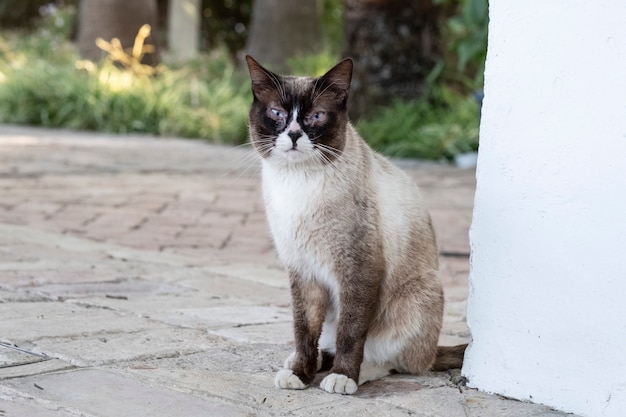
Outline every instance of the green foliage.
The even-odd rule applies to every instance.
[[[392,105],[381,108],[379,114],[370,120],[360,122],[358,126],[359,131],[372,147],[390,156],[438,160],[449,159],[460,153],[474,151],[478,149],[478,106],[473,98],[463,96],[443,86],[428,98],[408,102],[397,100]]]
[[[487,0],[467,0],[463,2],[460,14],[452,17],[448,22],[448,27],[455,38],[453,49],[458,53],[458,69],[462,71],[466,69],[468,64],[473,61],[478,66],[485,61],[488,21],[488,9]]]
[[[233,50],[214,48],[212,53],[180,67],[159,67],[156,75],[131,70],[110,60],[100,64],[80,61],[74,48],[67,41],[76,13],[75,9],[65,7],[44,15],[36,28],[27,33],[13,31],[0,33],[0,122],[95,130],[121,133],[132,132],[202,138],[229,143],[243,143],[247,137],[247,114],[251,98],[247,75],[236,68],[231,58]],[[487,29],[486,0],[435,0],[450,10],[444,21],[443,30],[444,44],[449,45],[443,60],[427,80],[428,94],[422,99],[410,102],[396,101],[390,106],[380,108],[375,116],[358,124],[359,131],[374,148],[391,156],[433,159],[450,159],[458,153],[476,150],[478,145],[478,104],[467,94],[481,88]],[[318,55],[291,58],[289,65],[294,74],[320,76],[336,63],[341,52],[342,24],[342,0],[323,0],[323,21],[327,47]],[[243,2],[240,13],[249,13]]]
[[[71,4],[67,4],[63,7],[57,7],[55,3],[47,2],[47,5],[41,8],[39,12],[41,17],[38,22],[37,28],[40,38],[48,36],[59,39],[70,39],[73,33],[77,16],[77,7]]]
[[[296,75],[317,77],[322,75],[335,65],[338,63],[338,56],[330,51],[329,49],[326,49],[318,54],[299,56],[293,57],[288,60],[288,66],[292,74]]]
[[[29,26],[35,23],[40,16],[40,9],[50,3],[51,3],[51,0],[2,0],[0,3],[0,26],[5,27],[20,27]]]
[[[376,149],[391,156],[420,158],[437,160],[450,159],[460,153],[478,150],[479,114],[479,105],[470,93],[482,89],[487,42],[488,18],[488,0],[434,0],[434,3],[444,8],[445,14],[441,27],[442,44],[445,48],[443,58],[432,71],[426,81],[428,87],[425,96],[415,101],[404,101],[396,100],[392,105],[380,108],[377,115],[359,123],[359,129],[368,142]]]
[[[111,60],[98,65],[88,61],[80,61],[72,48],[51,34],[26,36],[12,35],[0,40],[0,122],[105,131],[119,133],[135,132],[159,135],[175,135],[189,137],[200,137],[222,142],[241,143],[247,139],[246,128],[247,110],[250,102],[249,85],[243,75],[236,71],[226,52],[220,50],[183,68],[160,67],[158,75],[152,76],[118,65]],[[45,45],[51,42],[59,42],[56,49],[46,49]]]
[[[488,0],[435,0],[435,3],[443,7],[448,11],[442,25],[442,44],[447,46],[442,60],[434,71],[433,78],[441,77],[441,82],[454,85],[466,91],[481,89],[483,84],[484,66],[487,48],[488,26]]]
[[[201,4],[202,10],[202,29],[201,34],[202,38],[202,48],[205,50],[211,50],[224,44],[233,55],[245,47],[247,37],[249,30],[249,26],[252,8],[252,0],[202,0]]]
[[[247,123],[248,111],[252,98],[247,75],[237,70],[225,50],[217,50],[211,54],[198,59],[193,63],[181,68],[169,70],[162,75],[159,85],[161,97],[170,105],[171,111],[168,118],[161,125],[164,134],[208,139],[214,141],[240,144],[247,141]]]
[[[377,112],[367,120],[361,120],[357,128],[371,146],[385,154],[397,157],[407,157],[437,160],[452,159],[456,154],[478,150],[479,106],[471,93],[482,88],[486,50],[488,17],[487,0],[433,0],[445,9],[442,31],[442,43],[445,49],[443,58],[433,70],[426,81],[428,91],[423,98],[413,101],[396,100],[391,105],[380,107]],[[341,47],[331,46],[319,54],[289,59],[289,67],[294,74],[320,76],[335,64],[341,52]],[[331,44],[342,37],[341,2],[337,0],[323,0],[324,10],[323,18],[326,35]]]
[[[330,51],[333,55],[339,55],[343,51],[344,43],[343,20],[343,0],[322,0],[322,30],[325,40],[325,48]]]

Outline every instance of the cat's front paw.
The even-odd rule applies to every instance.
[[[333,373],[331,373],[324,378],[320,384],[320,388],[330,393],[349,394],[354,394],[357,390],[357,385],[355,381],[345,375]]]
[[[288,389],[304,389],[308,386],[302,382],[293,372],[291,369],[281,369],[276,375],[274,383],[277,388]]]

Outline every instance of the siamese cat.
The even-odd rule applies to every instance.
[[[347,108],[353,65],[352,60],[346,58],[320,78],[281,76],[267,70],[251,57],[246,56],[252,84],[253,100],[250,112],[250,139],[261,157],[263,193],[267,217],[277,251],[289,274],[294,319],[295,349],[274,379],[278,388],[305,389],[319,371],[330,370],[319,386],[329,393],[354,394],[360,384],[386,376],[393,372],[416,374],[461,366],[466,346],[438,347],[444,304],[442,286],[438,276],[438,249],[429,214],[424,207],[418,188],[406,174],[369,148],[347,119]]]

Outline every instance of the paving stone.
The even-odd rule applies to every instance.
[[[275,306],[253,306],[240,305],[236,306],[220,306],[204,308],[188,308],[165,312],[166,313],[155,313],[150,316],[162,322],[175,325],[193,328],[210,329],[215,329],[225,327],[236,327],[281,322],[289,322],[292,317],[291,310],[287,308]]]
[[[185,415],[194,416],[206,415],[225,416],[254,416],[253,410],[212,398],[193,396],[163,387],[151,386],[122,375],[107,371],[94,369],[81,369],[57,373],[34,376],[5,381],[4,385],[12,388],[20,395],[26,397],[40,398],[61,408],[80,413],[86,413],[101,417],[135,417],[139,416],[168,417],[179,415],[183,409]]]
[[[387,415],[394,407],[384,406],[380,407],[373,403],[361,404],[353,398],[325,393],[315,386],[303,391],[279,390],[273,386],[274,371],[254,374],[235,372],[184,370],[177,369],[171,371],[158,368],[153,370],[143,371],[134,371],[133,375],[137,377],[141,376],[148,382],[163,384],[171,377],[181,382],[181,389],[205,392],[235,402],[239,401],[257,406],[258,415],[268,415],[285,416],[289,415],[302,416],[326,416],[337,415],[337,410],[342,410],[343,415],[358,415],[367,409],[373,410],[369,415]],[[395,415],[409,415],[405,413]]]
[[[84,306],[59,302],[37,302],[23,303],[0,303],[0,315],[3,319],[0,334],[1,341],[20,345],[26,342],[30,342],[47,337],[79,337],[91,334],[107,332],[112,333],[130,333],[162,326],[135,315],[127,315],[108,310],[91,308]]]
[[[221,266],[211,267],[207,268],[210,272],[230,277],[235,277],[277,288],[289,288],[289,282],[287,274],[282,268],[280,269],[269,267],[265,264],[246,264],[242,262],[235,265]]]
[[[48,359],[41,361],[13,366],[4,367],[0,367],[0,380],[7,379],[11,379],[34,375],[42,374],[64,370],[73,369],[74,365],[59,359]],[[2,387],[0,384],[0,392],[2,391]]]
[[[330,395],[316,387],[323,376],[318,374],[311,388],[303,391],[278,390],[273,385],[274,376],[294,347],[288,278],[275,253],[265,219],[257,156],[250,147],[234,149],[193,141],[0,126],[0,342],[15,343],[26,350],[48,354],[52,359],[33,362],[14,352],[0,361],[0,415],[103,417],[191,415],[322,416],[349,415],[376,416],[564,416],[541,406],[513,401],[458,387],[451,382],[460,372],[433,373],[422,376],[395,375],[362,386],[355,396]],[[452,346],[470,340],[465,321],[469,259],[468,230],[471,219],[475,184],[474,170],[460,170],[443,164],[408,161],[395,161],[421,186],[426,207],[430,208],[442,252],[440,273],[447,303],[440,343]]]
[[[17,348],[13,346],[0,343],[0,369],[10,367],[28,364],[38,362],[45,360],[44,356],[28,352]]]
[[[247,300],[251,303],[283,306],[290,305],[290,293],[287,282],[273,281],[269,278],[259,278],[259,282],[244,274],[236,275],[236,271],[241,270],[246,270],[245,267],[241,269],[237,268],[231,272],[226,268],[209,268],[205,276],[184,278],[177,282],[178,284],[201,291],[206,297],[211,299],[238,300]],[[259,276],[263,275],[263,268],[259,266]],[[256,270],[251,266],[250,271]]]
[[[286,345],[294,342],[293,329],[293,325],[291,321],[285,321],[285,322],[256,325],[249,325],[209,330],[210,333],[216,335],[232,340],[243,343],[276,343]]]
[[[0,387],[0,416],[5,416],[10,417],[14,416],[43,417],[76,417],[75,411],[65,410],[53,405],[43,403],[32,398],[10,397],[7,395],[2,395]]]
[[[78,337],[45,337],[37,339],[33,344],[38,349],[45,350],[47,354],[63,360],[75,366],[98,366],[115,362],[139,361],[153,358],[174,357],[199,352],[216,343],[217,338],[199,330],[174,328],[167,326],[140,331],[126,332],[98,332]]]
[[[192,290],[183,287],[165,283],[154,282],[133,278],[125,280],[118,279],[107,282],[97,282],[57,284],[40,285],[36,287],[37,293],[44,295],[52,299],[62,300],[75,299],[79,299],[87,297],[100,297],[118,299],[127,299],[139,294],[159,294],[178,295]]]

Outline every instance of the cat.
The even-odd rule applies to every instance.
[[[438,250],[429,214],[424,207],[418,188],[405,173],[368,147],[347,119],[347,104],[353,68],[352,59],[345,59],[319,78],[283,76],[267,70],[251,57],[246,56],[252,86],[253,100],[249,115],[251,143],[261,157],[263,194],[267,218],[277,251],[289,274],[294,321],[295,349],[275,377],[275,385],[280,388],[303,389],[309,386],[318,371],[329,370],[319,386],[329,393],[354,394],[360,384],[381,378],[394,372],[415,374],[461,366],[466,345],[438,347],[444,303],[442,286],[438,277]]]

